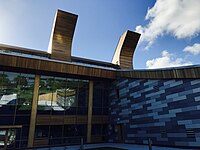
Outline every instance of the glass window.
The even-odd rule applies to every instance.
[[[17,73],[9,72],[0,72],[0,125],[12,125],[23,125],[23,128],[17,129],[9,129],[8,135],[9,139],[7,147],[7,149],[10,149],[22,147],[26,147],[27,145],[28,134],[29,130],[30,118],[32,102],[34,83],[34,75]]]
[[[18,125],[29,125],[30,123],[30,116],[16,116],[15,119],[15,124]]]
[[[64,128],[64,137],[73,137],[75,134],[75,125],[65,125]]]
[[[1,136],[0,141],[0,150],[1,148],[4,149],[4,145],[7,145],[7,148],[5,149],[13,149],[17,148],[15,146],[16,134],[16,130],[14,129],[0,129]]]
[[[0,71],[0,94],[1,92],[3,88],[3,73],[4,72]],[[2,95],[0,95],[0,96],[1,96]]]
[[[108,135],[108,124],[103,124],[102,129],[102,134],[104,135]]]
[[[27,140],[28,138],[29,130],[29,126],[27,126],[23,125],[22,130],[21,140]]]
[[[84,80],[80,80],[79,83],[78,98],[78,106],[81,107],[88,107],[88,101],[89,87],[89,82]]]
[[[18,112],[19,114],[21,110],[22,111],[21,114],[30,114],[31,110],[33,94],[34,84],[34,80],[35,76],[34,75],[26,74],[20,74],[22,75],[18,76],[19,79],[18,80],[19,84],[18,85],[20,88],[18,99],[18,103],[19,107],[17,107]]]
[[[75,130],[77,130],[75,134],[75,136],[81,136],[82,137],[87,135],[87,125],[77,125]]]
[[[94,87],[93,98],[93,107],[102,107],[102,103],[103,89],[99,89]]]
[[[55,94],[53,94],[53,85],[54,79],[53,77],[45,76],[41,76],[40,84],[39,93],[38,101],[38,105],[37,110],[38,108],[38,114],[42,113],[43,114],[50,113],[51,109],[52,101],[54,95],[55,97]]]
[[[0,87],[0,112],[3,112],[0,114],[13,114],[13,116],[16,110],[16,114],[29,114],[30,116],[32,100],[34,83],[34,75],[24,74],[9,72],[1,72],[0,77],[1,84]]]
[[[49,137],[49,126],[44,125],[42,126],[36,126],[35,133],[35,138],[45,138]]]
[[[101,135],[102,134],[101,131],[102,125],[100,124],[93,124],[92,127],[92,135]]]
[[[107,89],[104,89],[103,93],[104,91],[103,98],[103,107],[110,107],[108,106],[109,104],[109,89],[105,88]]]
[[[68,79],[67,81],[66,94],[66,98],[65,103],[66,109],[70,107],[77,107],[77,104],[78,100],[77,102],[78,93],[78,89],[79,81],[74,79]]]
[[[64,112],[64,108],[66,104],[66,89],[65,91],[66,83],[66,79],[62,78],[55,78],[54,81],[52,89],[53,89],[53,96],[54,94],[52,104],[53,108],[54,107],[56,106],[61,108],[59,109],[60,111],[63,110]]]
[[[76,107],[66,107],[65,111],[65,115],[76,115]]]
[[[0,115],[14,115],[16,106],[14,105],[0,105]]]
[[[24,74],[20,74],[19,76],[18,74],[16,81],[17,79],[18,93],[19,93],[17,98],[16,115],[20,114],[29,115],[31,114],[32,100],[33,96],[34,82],[34,75]]]
[[[88,81],[84,80],[71,79],[54,77],[43,76],[41,77],[38,104],[38,114],[49,114],[58,115],[62,114],[71,115],[76,115],[78,107],[87,107],[88,95]],[[81,108],[79,112],[84,111]],[[87,113],[82,113],[85,114]]]
[[[62,115],[87,115],[88,111],[88,102],[89,80],[81,80],[65,78],[52,77],[46,76],[41,77],[40,85],[38,103],[38,114],[44,114],[53,115],[60,115],[59,118]],[[49,139],[50,145],[57,145],[65,143],[66,144],[76,144],[80,143],[81,137],[84,137],[84,140],[86,140],[87,125],[85,124],[77,125],[79,124],[69,125],[65,125],[63,121],[63,125],[40,126],[36,126],[36,133],[35,138],[40,138],[44,137]],[[49,136],[46,134],[49,133]]]
[[[19,78],[20,74],[18,73],[4,72],[2,79],[1,93],[0,106],[5,105],[16,105],[17,103],[17,97],[19,96],[20,86],[18,86],[19,80]]]
[[[78,107],[77,114],[78,115],[87,115],[88,113],[88,107]]]
[[[109,99],[108,96],[109,93],[108,88],[109,87],[107,82],[105,81],[95,81],[94,84],[93,101],[93,115],[108,115],[108,102],[109,104],[108,99]]]
[[[52,114],[53,115],[64,115],[65,111],[66,110],[62,107],[58,105],[54,106],[52,106],[52,112],[51,110]]]
[[[62,133],[63,135],[63,126],[57,125],[53,125],[51,126],[50,127],[50,138],[56,138],[63,137]]]
[[[104,107],[102,111],[103,116],[104,115],[108,115],[108,109],[109,111],[108,107]]]
[[[13,125],[14,120],[14,116],[0,116],[0,125]]]
[[[95,115],[102,115],[102,107],[98,108],[97,107],[93,107],[93,109],[92,114]]]

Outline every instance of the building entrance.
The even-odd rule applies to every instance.
[[[125,140],[124,135],[124,125],[123,124],[119,124],[117,125],[118,131],[118,135],[119,143],[124,143]]]

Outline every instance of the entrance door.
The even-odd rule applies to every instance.
[[[118,126],[117,124],[118,131],[118,135],[119,143],[124,143],[125,139],[124,134],[124,125],[123,124],[119,124]]]

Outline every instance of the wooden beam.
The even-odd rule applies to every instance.
[[[87,132],[87,143],[91,143],[91,136],[92,122],[92,110],[93,106],[92,108],[93,104],[93,83],[94,85],[93,81],[90,81],[89,84],[89,94],[88,109],[88,117]]]
[[[33,94],[32,106],[31,115],[30,125],[29,130],[28,145],[29,149],[31,147],[33,147],[34,140],[35,126],[36,122],[37,108],[37,103],[39,91],[40,77],[40,75],[35,75],[34,89]]]
[[[13,125],[15,126],[11,125],[6,125],[4,126],[0,126],[0,129],[9,129],[22,128],[22,125]]]

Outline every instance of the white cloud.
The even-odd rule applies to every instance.
[[[192,65],[192,62],[188,61],[186,61],[182,58],[177,58],[174,54],[167,52],[169,51],[164,50],[163,52],[162,50],[161,57],[150,60],[149,59],[146,63],[146,67],[149,69],[159,68],[172,67],[183,66]]]
[[[185,47],[183,50],[185,52],[189,52],[193,54],[194,55],[200,54],[200,44],[198,43],[193,44],[195,45]]]
[[[147,44],[146,49],[148,49],[158,37],[163,35],[166,34],[170,34],[174,36],[179,39],[184,38],[190,38],[198,35],[200,31],[200,0],[157,0],[154,6],[148,10],[145,19],[150,21],[149,22],[146,26],[142,26],[140,25],[136,27],[136,32],[142,33],[141,37],[140,42],[146,42]]]

